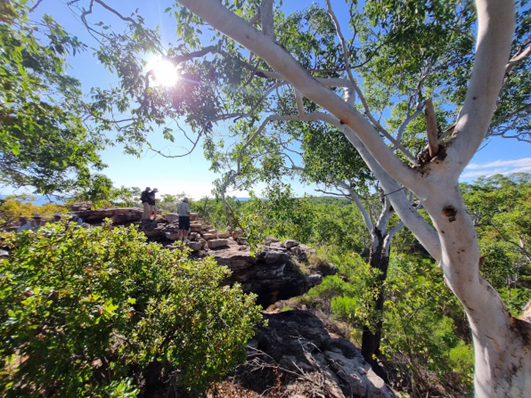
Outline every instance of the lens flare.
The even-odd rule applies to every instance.
[[[176,68],[170,61],[161,59],[153,59],[148,65],[148,70],[152,70],[154,74],[154,83],[159,86],[170,87],[175,85],[179,79],[179,75]]]

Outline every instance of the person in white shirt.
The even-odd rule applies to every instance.
[[[21,232],[24,230],[28,230],[31,228],[29,220],[24,216],[20,216],[19,219],[19,226],[17,230],[17,233]]]
[[[76,213],[68,213],[67,218],[68,222],[67,225],[75,229],[82,228],[89,228],[90,226],[89,224],[85,223],[83,219],[75,214]]]
[[[33,229],[37,229],[40,227],[45,225],[45,221],[43,220],[41,215],[37,214],[36,213],[33,217],[33,219],[30,223],[30,228]]]

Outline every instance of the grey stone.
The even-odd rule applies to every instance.
[[[285,248],[289,249],[291,248],[299,245],[299,242],[295,241],[297,240],[292,240],[288,239],[283,242]]]
[[[306,276],[306,283],[309,287],[313,287],[322,283],[322,275],[318,274],[314,274],[312,275]]]
[[[208,247],[211,249],[217,249],[219,248],[228,246],[228,241],[225,239],[210,239],[212,240],[207,240]]]
[[[198,251],[203,247],[202,242],[198,241],[191,241],[187,243],[187,246],[194,251]]]
[[[272,263],[285,262],[289,261],[289,255],[284,251],[279,250],[275,249],[265,248],[264,253],[264,259],[266,263]]]
[[[267,327],[259,326],[255,336],[248,347],[248,353],[253,355],[253,362],[248,362],[240,366],[240,372],[245,374],[246,370],[255,368],[257,359],[261,359],[270,366],[276,364],[292,372],[304,375],[309,375],[313,373],[321,373],[323,382],[315,391],[317,396],[324,396],[338,398],[356,397],[379,398],[398,398],[397,394],[378,377],[353,344],[344,339],[331,337],[320,320],[313,314],[307,311],[288,311],[275,314],[265,314],[264,318],[269,322]]]
[[[179,239],[179,234],[178,232],[166,231],[165,234],[166,239],[174,241]]]
[[[234,239],[238,239],[243,233],[244,232],[240,230],[236,230],[232,232],[232,238]]]
[[[163,215],[163,218],[169,222],[170,223],[172,223],[178,220],[178,214],[176,213],[167,213]]]
[[[144,230],[143,233],[149,238],[153,238],[158,237],[162,235],[162,230],[158,229],[152,229],[150,230]]]
[[[214,256],[215,259],[219,264],[228,266],[231,270],[239,270],[249,268],[257,262],[257,258],[250,255],[250,251],[243,251],[235,249],[228,249],[230,250],[220,251],[215,253]]]
[[[190,230],[193,232],[198,232],[198,233],[202,231],[202,225],[200,224],[191,224],[190,226]]]
[[[199,233],[195,232],[191,232],[189,235],[189,239],[193,240],[197,240],[202,236]]]
[[[264,241],[264,245],[268,246],[275,242],[280,242],[280,240],[272,236],[268,236]]]
[[[100,222],[106,218],[112,219],[115,224],[125,223],[135,221],[141,220],[143,213],[143,209],[139,208],[131,207],[133,208],[104,208],[92,210],[88,209],[84,210],[80,210],[75,212],[78,216],[82,218],[87,222],[91,224]]]

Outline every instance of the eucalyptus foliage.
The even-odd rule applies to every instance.
[[[0,6],[0,47],[2,58],[0,65],[0,148],[0,183],[14,187],[29,186],[34,188],[36,192],[46,194],[69,191],[78,186],[83,186],[89,183],[92,168],[99,169],[104,168],[97,152],[102,148],[104,139],[84,126],[82,117],[84,112],[80,82],[67,73],[67,57],[85,50],[86,46],[75,37],[67,32],[49,15],[44,15],[41,21],[32,21],[27,2],[12,1],[1,1]]]

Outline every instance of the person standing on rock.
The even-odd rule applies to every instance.
[[[45,225],[45,221],[43,221],[42,217],[40,214],[36,214],[33,216],[33,220],[30,223],[30,229],[37,229]]]
[[[150,214],[149,218],[154,217],[151,219],[155,220],[157,216],[157,211],[156,202],[157,200],[155,196],[159,189],[155,188],[148,194],[148,201],[150,208]]]
[[[17,230],[17,233],[22,232],[22,231],[31,229],[31,225],[28,219],[24,216],[20,216],[19,219],[19,226]]]
[[[149,195],[151,189],[150,187],[146,187],[146,188],[141,194],[141,200],[143,207],[143,212],[142,221],[147,220],[150,218],[150,214]]]
[[[189,201],[187,197],[184,197],[177,207],[177,209],[179,216],[179,239],[182,241],[186,240],[189,232],[190,226],[190,212]]]

